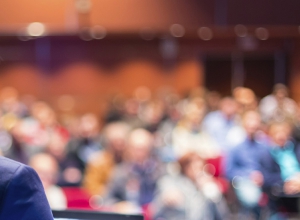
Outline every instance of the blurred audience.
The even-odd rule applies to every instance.
[[[180,171],[177,173],[171,173],[159,179],[155,199],[152,204],[152,210],[154,214],[154,219],[166,219],[179,220],[183,219],[196,220],[208,219],[213,220],[230,219],[229,211],[217,183],[209,172],[205,168],[205,162],[203,158],[201,158],[197,152],[188,152],[179,158]]]
[[[299,211],[296,205],[300,192],[300,152],[298,147],[300,139],[300,109],[294,100],[288,97],[288,88],[282,84],[276,84],[272,93],[259,101],[254,91],[245,87],[235,88],[232,92],[232,97],[223,97],[218,92],[199,87],[187,92],[184,97],[167,87],[155,92],[144,86],[136,88],[131,96],[120,93],[111,96],[107,103],[102,103],[106,113],[100,117],[88,111],[80,115],[75,115],[76,99],[70,96],[61,96],[58,101],[60,109],[55,109],[48,103],[29,95],[21,95],[15,88],[5,87],[0,90],[0,154],[31,165],[40,173],[46,191],[52,191],[63,204],[65,200],[59,195],[57,186],[82,188],[91,195],[101,198],[98,204],[101,208],[101,200],[113,210],[121,212],[147,212],[146,219],[151,220],[151,209],[155,219],[224,219],[255,218],[266,219],[266,215],[261,215],[261,208],[268,209],[274,218],[284,217],[283,213]],[[239,213],[233,207],[240,207]],[[232,202],[240,205],[232,207]],[[231,196],[238,198],[231,201]],[[230,204],[229,212],[226,203]],[[181,171],[174,169],[179,166]]]

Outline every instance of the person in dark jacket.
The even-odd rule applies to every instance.
[[[52,213],[48,202],[46,198],[42,184],[36,172],[30,167],[15,161],[8,159],[4,157],[0,157],[0,202],[0,220],[53,220]]]
[[[288,212],[298,212],[297,203],[300,193],[300,146],[291,137],[291,125],[286,122],[272,123],[269,128],[269,133],[271,141],[269,150],[265,154],[261,155],[264,173],[264,190],[269,194],[270,205],[271,211],[275,213],[284,205],[284,209]]]

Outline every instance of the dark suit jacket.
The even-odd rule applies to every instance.
[[[31,168],[27,166],[9,159],[0,156],[0,220],[53,220],[52,213],[48,202],[46,198],[42,184],[36,172]]]

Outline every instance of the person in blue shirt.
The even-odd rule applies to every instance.
[[[266,153],[262,155],[263,160],[262,162],[264,173],[264,190],[269,194],[270,206],[271,212],[278,213],[279,208],[284,205],[284,208],[289,212],[298,212],[297,201],[300,194],[300,148],[299,143],[295,142],[291,137],[291,125],[287,122],[277,122],[271,124],[269,127],[270,145],[269,149]]]
[[[259,219],[260,214],[260,210],[259,202],[261,198],[262,194],[261,186],[263,185],[264,180],[262,172],[261,161],[260,156],[263,152],[267,150],[266,146],[262,144],[257,140],[256,136],[257,132],[260,128],[261,122],[260,116],[258,112],[252,110],[244,113],[242,120],[243,127],[246,133],[246,137],[244,141],[232,149],[227,155],[225,169],[227,178],[231,181],[238,200],[241,206],[241,211],[240,209],[242,215],[254,215],[256,219]]]
[[[48,202],[46,198],[42,184],[36,172],[30,167],[12,160],[8,159],[4,157],[0,157],[0,220],[53,220],[53,216]]]
[[[236,101],[231,97],[226,97],[221,100],[219,110],[208,113],[204,118],[202,124],[202,130],[206,133],[213,137],[216,142],[223,153],[227,153],[233,146],[241,142],[244,137],[240,131],[238,122],[239,118],[237,114],[238,106]]]

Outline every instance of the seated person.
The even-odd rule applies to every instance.
[[[210,136],[214,138],[223,153],[227,153],[233,146],[238,144],[242,141],[244,137],[239,128],[239,123],[238,106],[236,101],[231,97],[225,97],[220,101],[220,105],[219,110],[211,112],[206,115],[203,120],[202,127],[203,131],[207,132]]]
[[[226,159],[226,175],[228,179],[232,182],[238,201],[239,200],[241,207],[241,215],[254,215],[258,220],[260,215],[260,209],[259,202],[261,198],[262,194],[261,187],[264,181],[262,173],[260,154],[267,151],[266,146],[259,143],[256,137],[256,134],[260,127],[261,123],[260,117],[258,112],[252,110],[244,113],[242,119],[243,127],[247,136],[245,140],[230,151]]]
[[[270,203],[270,207],[272,212],[278,212],[279,207],[280,207],[284,204],[285,209],[289,212],[298,212],[297,203],[297,198],[299,197],[300,189],[300,146],[296,142],[291,139],[291,127],[289,123],[285,122],[279,122],[273,123],[269,126],[269,134],[271,141],[269,150],[266,154],[262,155],[263,160],[264,174],[264,188],[269,196]]]
[[[110,182],[108,185],[108,192],[105,198],[105,206],[113,206],[113,211],[120,212],[139,212],[147,208],[148,204],[152,202],[154,195],[157,180],[161,174],[162,166],[153,155],[153,135],[144,129],[139,128],[132,130],[128,137],[128,147],[124,161],[116,167],[113,174]]]
[[[229,214],[227,206],[223,198],[220,190],[214,179],[214,177],[207,172],[204,159],[195,152],[188,152],[179,159],[179,165],[180,169],[178,173],[173,172],[160,178],[157,185],[157,192],[151,207],[153,211],[154,220],[165,219],[180,220],[184,219],[193,220],[198,220],[207,219],[214,220],[229,219]]]
[[[49,137],[49,141],[46,147],[45,152],[55,158],[55,159],[58,163],[59,169],[57,184],[58,185],[62,187],[71,186],[75,186],[77,187],[81,185],[81,182],[83,177],[83,173],[82,169],[81,164],[74,155],[72,151],[71,153],[67,147],[68,138],[64,136],[57,132],[53,132]]]
[[[108,184],[114,172],[114,170],[123,160],[125,150],[127,146],[127,136],[129,132],[130,128],[128,125],[123,122],[118,121],[112,122],[106,125],[103,130],[103,143],[104,149],[94,154],[88,161],[83,182],[83,187],[92,195],[99,195],[101,196],[105,194],[107,190]]]
[[[42,182],[48,200],[50,205],[51,209],[56,210],[62,210],[67,208],[67,201],[66,197],[64,193],[60,187],[56,186],[59,169],[58,164],[54,157],[53,157],[49,154],[44,153],[40,153],[35,155],[30,159],[29,164],[38,174]]]
[[[172,132],[172,140],[173,150],[176,158],[180,157],[186,153],[192,151],[199,153],[204,158],[215,158],[219,156],[221,152],[218,144],[209,133],[203,130],[201,126],[206,110],[206,104],[202,98],[199,98],[188,101],[186,105],[183,112],[182,118],[175,127]]]

